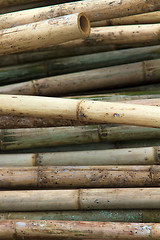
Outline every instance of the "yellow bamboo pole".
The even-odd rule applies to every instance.
[[[80,1],[69,3],[61,4],[53,6],[39,8],[27,10],[23,12],[19,11],[20,12],[11,13],[0,16],[0,29],[8,28],[16,25],[20,25],[28,23],[36,22],[41,20],[48,19],[65,15],[71,14],[79,12],[85,12],[88,16],[91,21],[96,21],[108,19],[112,18],[137,14],[153,11],[160,10],[159,0],[150,0],[146,2],[146,0],[123,0],[122,2],[118,0],[114,1],[102,0],[101,1],[97,0],[86,0],[84,1]]]
[[[76,13],[78,14],[73,14],[57,18],[38,22],[19,26],[8,29],[2,30],[0,32],[1,37],[0,40],[0,44],[2,47],[0,50],[0,55],[3,55],[13,53],[26,51],[33,50],[39,48],[50,47],[65,42],[75,39],[83,38],[88,36],[90,32],[90,24],[87,16],[83,13]]]
[[[20,116],[41,117],[50,117],[58,119],[67,119],[76,120],[82,122],[107,123],[125,124],[141,126],[160,127],[160,107],[122,103],[101,102],[82,100],[78,100],[68,99],[43,97],[31,96],[7,95],[0,95],[0,115],[6,115],[8,114]]]

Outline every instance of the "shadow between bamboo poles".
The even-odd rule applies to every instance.
[[[4,55],[12,53],[27,51],[32,50],[39,48],[50,47],[65,42],[76,39],[83,38],[87,37],[90,32],[90,23],[87,16],[83,13],[78,13],[65,16],[54,19],[52,19],[24,25],[12,27],[13,28],[1,30],[1,34],[0,44],[3,45],[3,49],[0,50],[0,55]]]
[[[0,150],[4,151],[20,149],[32,149],[42,147],[46,147],[61,146],[65,145],[91,143],[105,142],[109,143],[129,141],[138,140],[158,140],[160,137],[160,129],[156,128],[137,127],[131,126],[125,126],[109,127],[106,125],[91,125],[87,126],[68,127],[50,128],[35,128],[27,129],[8,129],[1,130],[1,139]]]
[[[132,1],[132,0],[123,1],[120,5],[118,0],[113,3],[111,5],[109,1],[103,0],[100,3],[98,0],[92,1],[87,0],[79,3],[79,1],[70,3],[61,4],[53,6],[27,10],[22,15],[21,11],[10,14],[2,15],[0,18],[0,24],[1,22],[0,28],[2,29],[11,27],[18,23],[21,25],[38,21],[48,19],[79,12],[85,12],[89,17],[90,21],[95,21],[109,19],[111,18],[125,16],[137,14],[153,11],[160,10],[159,1],[157,0],[150,0],[150,2],[146,2],[145,0],[136,0]]]
[[[95,166],[118,165],[155,165],[160,164],[160,147],[147,147],[145,148],[131,148],[123,149],[97,150],[83,151],[85,150],[80,151],[58,152],[39,153],[21,154],[0,154],[0,167],[8,167],[15,166],[19,167],[44,166]]]
[[[60,59],[54,63],[54,59],[43,64],[43,62],[39,63],[26,65],[17,67],[16,66],[9,68],[2,68],[1,73],[0,85],[7,84],[17,81],[25,81],[32,77],[36,77],[48,75],[52,74],[59,74],[61,70],[66,72],[71,72],[71,65],[75,66],[75,72],[69,74],[49,77],[36,80],[32,80],[27,82],[13,84],[6,86],[0,87],[0,93],[3,94],[33,95],[46,96],[60,96],[85,91],[101,89],[109,89],[114,88],[131,86],[138,85],[147,84],[159,81],[160,73],[160,59],[133,63],[116,66],[95,69],[84,71],[76,72],[84,68],[88,69],[93,68],[96,62],[98,68],[98,61],[101,61],[100,65],[105,64],[106,66],[105,59],[101,58],[92,62],[86,62],[86,64],[82,64],[81,59],[84,57],[80,56],[79,58],[80,64],[76,65],[75,60],[76,62],[77,57],[69,58],[69,62],[65,63],[67,59],[63,62],[64,59]],[[14,70],[14,77],[8,77],[7,73],[8,74]],[[56,65],[60,65],[58,64],[62,63],[61,67],[57,71]],[[52,65],[53,69],[51,71],[49,70]],[[24,76],[24,71],[27,73]]]
[[[156,223],[120,223],[90,222],[62,221],[40,220],[42,221],[34,220],[5,220],[0,222],[0,239],[12,239],[13,237],[20,238],[35,239],[36,236],[40,239],[57,239],[57,237],[66,238],[66,237],[79,239],[86,238],[94,239],[97,238],[99,239],[103,237],[103,239],[108,240],[112,239],[114,240],[118,239],[122,240],[127,239],[136,239],[138,238],[142,240],[148,238],[155,240],[159,239],[160,233],[159,234],[160,228],[160,224]]]
[[[160,171],[160,167],[155,165],[145,166],[119,166],[90,166],[86,167],[82,166],[74,167],[63,166],[59,167],[23,167],[19,168],[7,167],[0,168],[0,188],[3,189],[56,189],[68,188],[66,189],[75,188],[102,188],[107,187],[111,188],[126,187],[160,187],[160,182],[159,177]]]

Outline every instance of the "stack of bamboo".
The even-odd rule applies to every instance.
[[[70,1],[50,0],[46,1],[38,0],[0,0],[0,60],[0,190],[0,239],[76,239],[87,240],[91,239],[122,240],[151,239],[160,240],[160,107],[160,44],[160,0],[96,0]]]

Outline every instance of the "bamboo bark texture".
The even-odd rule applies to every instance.
[[[160,60],[158,59],[156,60],[151,60],[140,62],[122,65],[96,69],[67,74],[34,80],[28,81],[28,82],[12,84],[7,86],[0,87],[0,94],[34,95],[45,96],[61,96],[67,94],[86,91],[88,90],[116,88],[121,87],[139,85],[159,82],[160,76]],[[30,66],[29,70],[27,70],[29,66],[24,67],[26,68],[21,67],[19,68],[20,72],[16,71],[15,78],[14,76],[13,81],[17,80],[16,75],[22,75],[22,81],[32,74],[34,76],[37,74],[32,73],[32,68],[34,73],[34,65]],[[43,74],[43,71],[47,71],[52,65],[49,64],[47,69],[45,69],[46,63],[43,70],[43,64],[35,65],[35,71],[39,74]],[[87,65],[81,65],[81,58],[80,56],[78,63],[80,62],[79,66],[79,70],[81,70],[85,67],[86,68],[93,68],[92,62],[86,66]],[[2,77],[1,84],[7,84],[4,80],[5,74],[7,77],[7,82],[12,82],[12,77],[8,80],[8,75],[2,71]],[[68,71],[71,71],[72,58],[70,63],[63,64],[65,72],[68,66]],[[104,62],[100,61],[101,66],[107,64],[104,57]],[[23,69],[29,72],[26,77],[24,75]],[[95,60],[98,66],[98,60],[95,55]],[[59,73],[63,71],[63,69],[59,69]],[[62,62],[60,61],[56,63],[58,65]],[[76,64],[74,72],[78,66]],[[54,68],[58,71],[55,64]],[[76,60],[74,57],[72,61]],[[11,67],[11,72],[13,69]],[[53,69],[50,71],[54,71]]]
[[[54,19],[47,20],[15,27],[9,29],[5,29],[0,32],[1,35],[0,44],[2,47],[0,53],[0,55],[10,54],[11,53],[22,52],[32,50],[39,48],[51,47],[52,46],[75,39],[84,38],[88,36],[90,32],[90,24],[87,16],[83,13],[78,13],[64,16]]]
[[[108,19],[116,17],[133,15],[143,13],[160,10],[159,1],[157,0],[150,0],[146,2],[146,0],[123,0],[122,2],[119,0],[113,1],[109,0],[100,0],[102,1],[96,0],[93,1],[89,0],[80,1],[69,3],[61,4],[53,6],[46,7],[28,10],[21,12],[21,11],[13,13],[5,14],[0,17],[0,29],[9,28],[14,26],[18,24],[19,25],[35,22],[42,20],[53,18],[65,15],[81,12],[85,12],[88,16],[91,21],[96,21]]]
[[[18,116],[43,117],[52,117],[58,119],[64,119],[77,120],[81,122],[107,123],[124,124],[151,127],[160,127],[160,111],[158,107],[123,103],[100,102],[83,100],[77,100],[58,98],[41,97],[29,96],[7,95],[0,95],[0,111],[1,115],[5,115],[9,114]]]
[[[82,166],[73,166],[45,167],[14,167],[0,168],[0,189],[55,189],[68,188],[66,189],[75,188],[106,188],[110,187],[114,188],[123,187],[160,187],[160,181],[159,177],[160,173],[160,167],[156,165],[144,166],[119,166]]]

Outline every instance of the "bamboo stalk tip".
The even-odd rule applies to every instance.
[[[83,37],[88,37],[90,33],[90,23],[89,19],[85,13],[80,13],[78,16],[78,26],[81,32]]]

